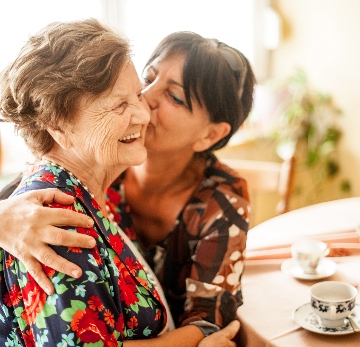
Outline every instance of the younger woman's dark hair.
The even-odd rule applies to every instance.
[[[255,82],[255,77],[248,60],[238,50],[215,39],[207,39],[195,33],[186,31],[172,33],[163,39],[157,46],[146,64],[145,68],[161,55],[163,57],[179,54],[185,54],[185,60],[183,68],[183,84],[186,101],[192,111],[192,98],[202,107],[208,111],[210,119],[213,123],[227,122],[232,126],[229,134],[206,151],[213,151],[224,147],[248,116],[252,107]]]

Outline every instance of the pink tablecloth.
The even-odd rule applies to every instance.
[[[274,218],[259,225],[250,230],[248,236],[247,251],[244,274],[242,280],[244,303],[237,312],[242,323],[239,346],[261,347],[266,346],[292,347],[325,346],[360,346],[360,333],[337,336],[320,334],[308,331],[299,326],[292,318],[292,313],[295,309],[309,301],[309,287],[316,282],[324,280],[337,280],[351,283],[360,289],[360,248],[359,237],[356,230],[360,223],[360,198],[350,198],[323,203],[296,210]],[[337,265],[337,270],[332,276],[314,281],[299,280],[281,271],[281,263],[290,257],[290,246],[294,241],[307,238],[323,240],[328,243],[331,249],[330,257]],[[360,303],[360,294],[357,302]]]
[[[238,309],[238,315],[241,322],[240,341],[239,346],[260,347],[305,347],[314,346],[318,347],[339,346],[356,347],[360,346],[360,333],[354,333],[347,335],[336,336],[319,334],[303,329],[292,318],[292,312],[300,306],[310,301],[309,287],[319,281],[309,281],[299,280],[281,271],[280,267],[283,260],[257,260],[247,262],[242,280],[244,300],[244,304]],[[331,280],[344,281],[352,284],[359,288],[360,280],[360,256],[349,256],[338,258],[332,258],[337,264],[337,272],[324,280]],[[360,303],[360,295],[358,295],[358,303]]]

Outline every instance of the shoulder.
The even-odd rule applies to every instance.
[[[48,165],[30,165],[27,169],[22,176],[21,180],[16,188],[11,195],[19,195],[29,191],[50,188],[57,188],[72,195],[75,195],[75,188],[74,184],[71,180],[66,172],[54,166]]]
[[[222,223],[228,225],[235,224],[247,232],[250,207],[249,195],[246,181],[233,170],[227,166],[218,161],[214,155],[208,157],[208,163],[204,174],[204,178],[199,188],[193,195],[189,202],[183,211],[182,218],[185,224],[190,225],[204,226],[215,225]]]
[[[204,174],[204,178],[201,185],[195,195],[199,198],[210,203],[212,199],[216,200],[225,198],[232,205],[236,205],[236,200],[241,201],[244,203],[249,203],[249,195],[246,180],[240,176],[235,171],[219,161],[215,156],[209,156],[207,166]]]

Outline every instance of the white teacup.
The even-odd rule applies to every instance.
[[[329,249],[326,243],[316,240],[304,240],[293,243],[291,247],[291,253],[294,260],[299,264],[303,271],[307,274],[315,274],[318,266],[320,262],[325,256],[329,254]]]
[[[323,325],[327,327],[336,327],[344,325],[344,319],[352,313],[356,303],[357,289],[350,284],[338,281],[325,281],[314,284],[310,287],[311,299],[311,305],[313,310],[321,319]]]

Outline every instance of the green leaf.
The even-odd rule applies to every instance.
[[[44,313],[44,317],[48,317],[52,315],[57,314],[56,306],[51,304],[47,304],[49,303],[45,304],[43,312]]]
[[[343,180],[341,183],[341,190],[344,192],[350,192],[351,190],[351,184],[349,180]]]
[[[149,305],[147,301],[145,299],[140,293],[136,293],[136,295],[138,299],[139,300],[137,304],[142,307],[149,307]]]
[[[143,330],[143,335],[145,336],[149,336],[150,335],[152,331],[147,327]]]
[[[137,304],[130,304],[131,309],[136,313],[140,312],[139,311],[139,308]]]
[[[307,154],[306,161],[306,165],[310,167],[317,163],[319,158],[317,151],[313,150],[309,150]]]
[[[60,316],[63,320],[67,322],[71,322],[73,316],[77,310],[71,307],[62,311],[62,314],[61,312]]]
[[[138,291],[145,295],[149,295],[149,291],[145,288],[141,286],[139,286],[135,287],[139,290]]]
[[[46,325],[44,317],[44,313],[43,312],[36,314],[36,319],[35,323],[37,328],[39,329],[44,328],[46,328]]]
[[[87,347],[102,347],[104,346],[104,342],[102,341],[98,341],[94,343],[84,343],[84,345],[82,346]]]
[[[68,290],[68,288],[63,284],[62,284],[55,286],[56,288],[56,293],[61,294],[62,294]]]
[[[105,228],[107,231],[109,228],[110,224],[107,218],[103,218],[102,221]]]
[[[76,311],[80,310],[85,311],[86,307],[86,304],[81,301],[77,300],[71,300],[71,307],[64,310],[63,311],[60,315],[63,320],[67,322],[71,322],[72,318]]]
[[[19,267],[21,272],[26,273],[27,271],[27,270],[24,264],[20,261],[19,262]]]

